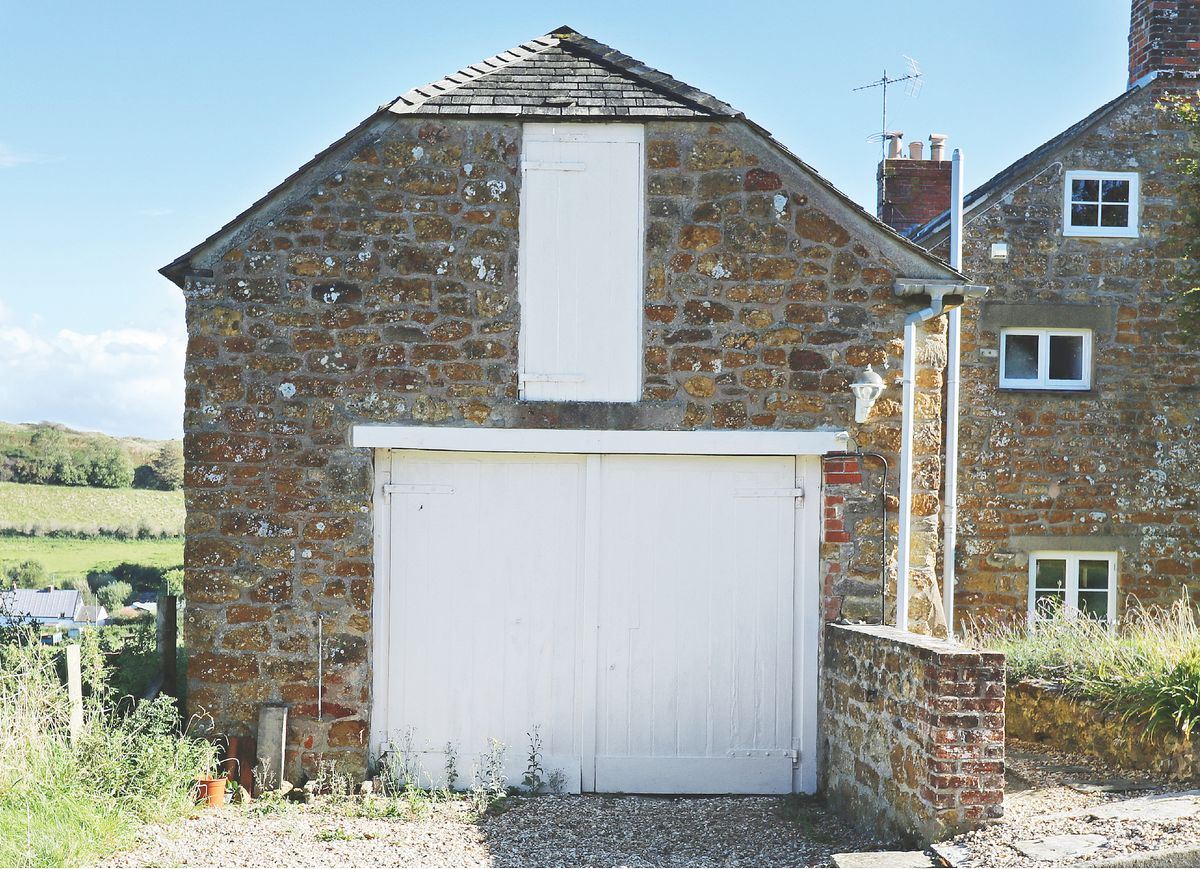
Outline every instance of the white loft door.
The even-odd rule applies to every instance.
[[[640,398],[642,261],[644,196],[643,165],[644,127],[634,124],[525,124],[523,129],[519,272],[520,322],[520,379],[523,398],[541,400],[636,401]]]

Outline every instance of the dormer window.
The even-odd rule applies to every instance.
[[[1138,237],[1138,208],[1139,178],[1137,173],[1119,172],[1103,172],[1088,170],[1073,170],[1066,173],[1064,208],[1064,235],[1084,237]]]

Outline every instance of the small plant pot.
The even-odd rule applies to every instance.
[[[205,803],[210,807],[218,808],[224,805],[227,777],[204,777],[197,779],[196,787],[197,793],[197,803]]]

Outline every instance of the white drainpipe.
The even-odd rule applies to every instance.
[[[908,617],[911,535],[913,447],[917,326],[945,312],[944,298],[953,286],[930,287],[931,305],[909,315],[905,319],[902,378],[902,430],[899,475],[899,515],[897,588],[896,597],[896,626],[903,631],[908,629]]]
[[[955,622],[954,613],[956,540],[957,534],[957,482],[958,460],[959,407],[961,307],[955,307],[948,314],[948,345],[945,465],[945,501],[942,592],[948,639],[953,639]],[[950,223],[950,266],[961,272],[962,262],[963,194],[962,184],[964,160],[960,149],[955,149],[952,156]]]

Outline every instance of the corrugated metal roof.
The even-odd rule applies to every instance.
[[[28,617],[45,620],[64,619],[73,619],[82,605],[82,597],[78,590],[50,590],[10,589],[0,593],[0,612],[7,616]]]
[[[738,115],[732,107],[709,94],[685,84],[633,58],[564,26],[499,54],[459,70],[439,80],[406,92],[387,106],[389,111],[400,114],[497,115],[586,118],[709,117]]]

